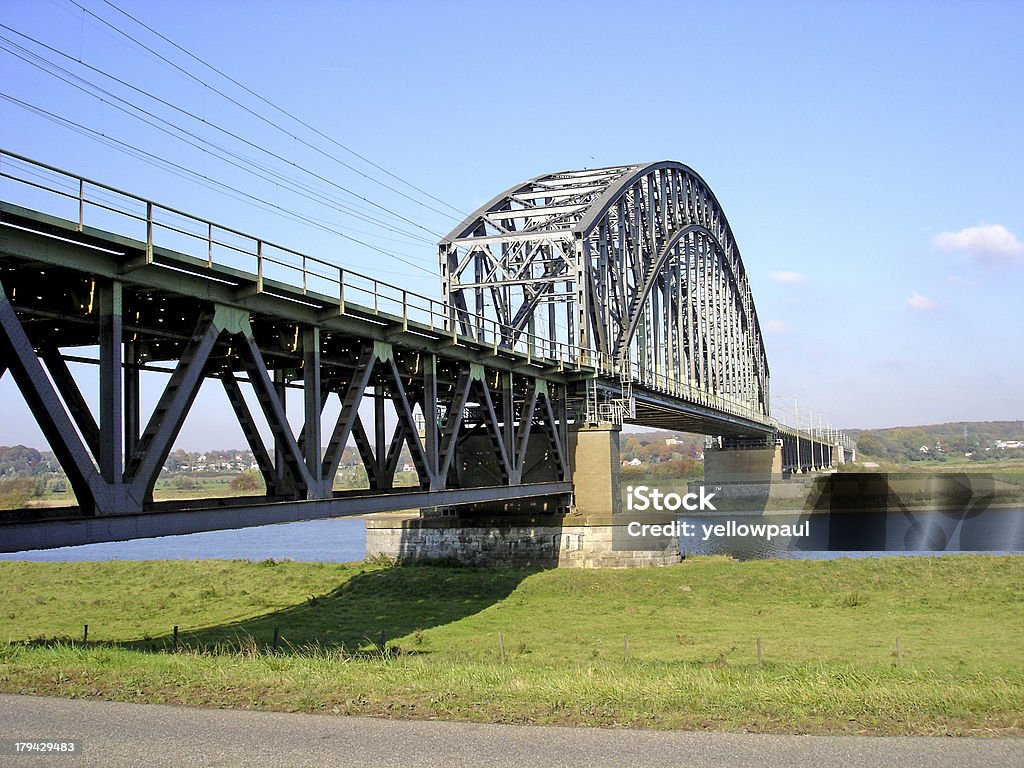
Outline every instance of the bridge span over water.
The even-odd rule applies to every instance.
[[[78,504],[60,509],[30,508],[0,512],[0,552],[401,509],[446,510],[459,505],[552,512],[575,508],[590,431],[612,435],[600,461],[616,467],[618,427],[627,423],[713,435],[720,449],[775,450],[779,471],[829,467],[854,448],[841,434],[797,432],[770,417],[769,369],[746,270],[725,216],[712,192],[693,170],[674,162],[555,173],[531,179],[496,196],[439,243],[441,299],[426,297],[316,257],[11,153],[0,153],[0,375],[11,375],[64,470]],[[156,481],[204,381],[222,387],[266,484],[266,496],[186,501],[155,501]],[[369,477],[367,490],[335,491],[333,482],[345,448],[353,444]],[[92,364],[99,386],[98,408],[91,408],[68,364]],[[418,486],[394,487],[403,447],[412,455]],[[302,392],[301,428],[296,435],[286,411],[289,389]],[[140,380],[163,379],[154,408],[145,414]],[[339,415],[325,424],[324,409],[334,397]]]

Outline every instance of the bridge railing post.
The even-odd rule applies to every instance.
[[[263,241],[259,239],[257,241],[257,293],[262,293],[263,291],[264,263],[263,254]]]
[[[153,259],[153,240],[154,232],[153,203],[147,200],[146,205],[146,229],[147,233],[146,242],[146,262],[151,263]]]

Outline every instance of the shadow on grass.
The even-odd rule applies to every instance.
[[[386,645],[388,653],[417,653],[422,631],[468,617],[508,597],[525,578],[543,569],[539,568],[471,568],[454,565],[416,564],[377,568],[369,566],[327,594],[309,596],[304,602],[264,615],[193,631],[180,631],[176,644],[173,635],[112,644],[122,648],[154,652],[173,651],[279,653],[304,654],[328,652],[380,656]],[[400,651],[391,641],[404,636]]]

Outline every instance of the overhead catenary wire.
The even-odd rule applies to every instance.
[[[0,28],[8,30],[33,43],[74,62],[115,82],[205,125],[272,157],[277,160],[372,206],[425,232],[435,238],[441,238],[438,233],[403,215],[347,188],[322,175],[269,150],[265,147],[202,117],[115,76],[102,69],[89,64],[41,41],[1,23]],[[40,55],[33,52],[34,57]]]
[[[195,133],[167,121],[155,114],[125,100],[113,93],[28,50],[0,34],[0,50],[4,50],[31,65],[114,108],[201,151],[212,154],[219,159],[239,169],[271,183],[283,182],[286,188],[308,199],[382,228],[389,232],[403,234],[422,243],[433,245],[433,241],[414,233],[403,230],[368,214],[364,214],[339,198],[329,199],[325,194],[298,180],[280,173],[265,165],[209,141]],[[125,108],[110,102],[67,78],[72,78],[116,101],[170,127],[165,128],[130,112]],[[5,47],[3,43],[13,45],[39,61],[30,61],[20,54]],[[186,135],[205,145],[205,147],[176,135],[173,130]],[[63,76],[41,65],[40,61],[68,76]],[[251,165],[264,173],[257,173],[240,163]],[[216,153],[223,153],[235,158],[236,162]],[[206,147],[213,148],[214,152],[210,153]],[[378,236],[371,233],[362,232],[370,236]],[[10,29],[1,23],[0,28]],[[270,174],[274,179],[263,174]]]
[[[460,219],[465,217],[467,213],[413,184],[379,165],[363,155],[350,148],[288,111],[254,91],[239,81],[177,43],[118,6],[109,0],[103,0],[107,5],[144,28],[178,50],[245,91],[262,102],[341,149],[428,198],[449,208],[457,214]],[[376,181],[371,177],[365,177],[372,181]]]
[[[367,180],[388,189],[404,198],[453,220],[458,217],[422,202],[369,175],[320,148],[259,112],[249,107],[181,66],[75,0],[66,0],[71,4],[139,47],[143,49],[180,73],[266,124],[281,132],[315,152],[361,176]],[[111,7],[212,71],[225,78],[296,122],[409,186],[454,210],[461,216],[458,209],[408,183],[345,147],[317,129],[261,96],[131,15],[111,3],[107,3]],[[367,198],[362,198],[372,205],[378,205]],[[390,213],[395,213],[389,209],[379,206]]]
[[[284,208],[274,203],[185,167],[116,138],[90,128],[8,94],[0,91],[0,98],[44,118],[131,155],[146,162],[170,171],[180,177],[199,182],[206,187],[221,192],[228,192],[232,198],[254,203],[266,210],[270,210],[292,220],[305,223],[387,256],[434,277],[435,272],[403,257],[323,224],[309,217]]]

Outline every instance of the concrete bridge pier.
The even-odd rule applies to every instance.
[[[669,564],[681,560],[678,537],[664,537],[654,544],[633,540],[627,533],[628,522],[621,511],[619,441],[621,426],[609,424],[580,426],[569,431],[568,447],[574,490],[573,498],[546,498],[518,502],[375,515],[367,518],[367,557],[381,555],[404,560],[443,559],[484,566],[601,567],[633,567]]]
[[[706,450],[704,464],[705,484],[738,483],[766,483],[783,479],[783,447],[780,443],[763,447],[749,446],[728,446]]]

